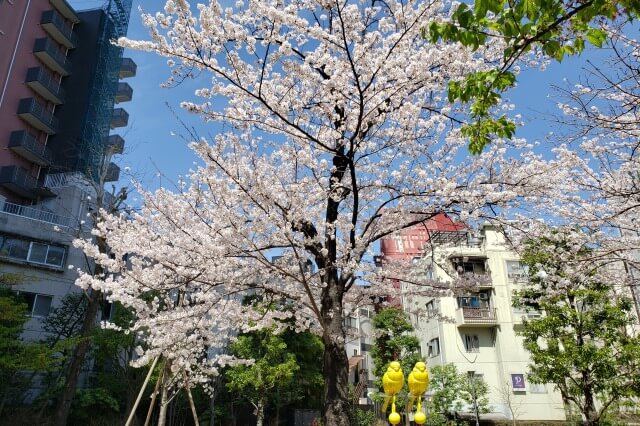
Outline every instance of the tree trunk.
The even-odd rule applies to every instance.
[[[261,399],[257,401],[256,410],[257,421],[256,426],[263,426],[264,422],[264,401]]]
[[[4,393],[2,397],[2,399],[0,403],[0,419],[5,405],[8,398],[8,393]]]
[[[321,313],[323,321],[323,341],[324,345],[323,364],[323,370],[325,379],[323,417],[323,424],[329,426],[349,426],[348,412],[349,408],[348,389],[348,360],[344,344],[345,340],[342,324],[343,315],[342,306],[343,285],[339,281],[337,273],[329,273],[327,285],[323,291]]]
[[[90,347],[90,337],[95,327],[95,323],[101,298],[101,291],[95,290],[90,293],[89,300],[80,332],[81,339],[74,351],[66,375],[64,388],[57,407],[54,419],[54,426],[66,426],[71,406],[76,390],[80,373],[86,359],[86,356]],[[102,269],[97,266],[96,273],[102,273],[97,270]]]
[[[590,387],[584,389],[585,401],[583,413],[585,418],[584,422],[585,426],[599,426],[599,418],[598,413],[595,406],[595,399],[592,391]]]
[[[210,409],[211,415],[210,419],[209,426],[215,426],[215,400],[217,389],[214,387],[213,393],[211,394],[210,405]]]

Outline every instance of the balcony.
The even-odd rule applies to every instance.
[[[50,188],[45,186],[37,185],[33,190],[33,191],[36,196],[49,198],[50,197],[57,197],[57,194]]]
[[[63,16],[67,19],[75,24],[79,23],[80,21],[76,14],[74,9],[68,4],[66,0],[50,0],[50,4]]]
[[[47,166],[51,164],[52,160],[52,155],[50,150],[43,144],[39,142],[30,134],[26,131],[15,131],[11,133],[9,145],[10,149],[29,161],[37,164],[41,166]]]
[[[542,317],[542,313],[538,310],[532,309],[528,311],[522,310],[523,309],[512,308],[512,318],[514,326],[519,326],[525,321],[530,321],[535,319],[539,319]]]
[[[37,93],[51,103],[58,105],[63,103],[64,99],[64,91],[60,86],[58,81],[52,74],[42,67],[34,67],[27,70],[26,84]]]
[[[72,26],[68,25],[63,17],[54,10],[44,11],[40,22],[42,27],[54,40],[68,49],[74,49],[77,45],[77,38],[73,32]]]
[[[33,51],[34,55],[52,70],[63,76],[69,75],[70,71],[70,64],[66,57],[65,53],[59,51],[51,40],[47,37],[36,39]]]
[[[32,126],[48,134],[55,134],[58,129],[58,120],[50,111],[46,110],[45,106],[41,104],[33,98],[26,98],[20,100],[17,113],[19,117]]]
[[[24,217],[34,221],[47,223],[67,227],[71,227],[73,224],[73,219],[70,217],[63,216],[44,210],[26,206],[5,202],[4,202],[0,210],[0,214],[7,215]]]
[[[114,154],[122,154],[123,152],[125,140],[119,135],[110,135],[106,140],[106,146],[109,153]]]
[[[22,197],[32,199],[37,197],[33,191],[37,185],[37,180],[32,176],[29,173],[26,169],[16,166],[5,166],[0,168],[0,185],[10,191]]]
[[[130,58],[123,58],[122,61],[119,74],[119,78],[122,79],[136,76],[137,67],[136,63]]]
[[[456,309],[456,322],[458,327],[493,327],[497,325],[497,314],[495,308],[486,308],[464,307]]]
[[[113,182],[119,180],[120,170],[120,168],[114,163],[109,163],[107,167],[107,172],[106,170],[104,181],[107,182]]]
[[[118,103],[131,101],[133,93],[133,90],[130,85],[124,82],[119,82],[118,85],[116,94],[115,98],[115,102]]]
[[[129,114],[122,108],[114,108],[111,120],[111,125],[110,125],[112,129],[127,126],[129,117]]]

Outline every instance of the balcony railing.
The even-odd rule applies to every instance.
[[[542,312],[532,309],[528,311],[523,310],[514,308],[512,308],[512,315],[514,324],[521,324],[525,320],[529,321],[534,319],[538,319],[542,317]]]
[[[26,98],[20,100],[18,108],[18,116],[34,127],[49,134],[53,134],[57,132],[59,123],[57,118],[40,103],[33,98]]]
[[[129,84],[124,82],[119,82],[118,85],[115,100],[116,103],[125,102],[131,101],[133,93],[133,90]]]
[[[34,91],[47,100],[57,105],[63,103],[65,94],[57,79],[43,67],[34,67],[27,70],[26,84],[34,90]]]
[[[462,307],[457,309],[456,316],[458,327],[465,326],[472,326],[476,327],[481,326],[493,326],[497,324],[497,314],[495,308],[484,308]]]
[[[135,62],[130,58],[123,58],[122,61],[119,74],[119,78],[123,79],[124,78],[135,77],[137,70],[137,66]]]
[[[45,145],[37,141],[35,137],[23,130],[21,131],[15,131],[11,133],[9,144],[9,148],[26,159],[41,166],[47,166],[51,164],[52,160],[52,153]]]
[[[35,56],[36,56],[49,68],[63,76],[69,75],[70,71],[70,64],[66,57],[65,53],[58,50],[50,40],[51,39],[45,37],[43,38],[36,39],[33,51]]]
[[[44,30],[55,40],[69,49],[75,48],[77,45],[77,37],[73,32],[73,28],[65,22],[65,19],[58,13],[54,10],[44,11],[41,18],[41,24]]]
[[[128,123],[129,115],[123,108],[114,108],[111,121],[111,128],[125,127]]]
[[[30,175],[26,169],[16,166],[4,166],[0,168],[0,185],[24,198],[36,198],[33,191],[37,184],[37,179]]]
[[[508,280],[515,283],[525,283],[529,281],[529,277],[528,273],[524,272],[508,272],[507,275]]]
[[[50,212],[21,205],[5,202],[0,211],[4,214],[25,217],[36,221],[43,222],[66,227],[70,227],[73,222],[72,218],[60,215]]]
[[[86,178],[83,173],[77,172],[66,172],[68,173],[63,173],[47,174],[44,182],[44,186],[48,188],[55,188],[64,187],[69,185],[82,184],[86,184]]]
[[[107,148],[111,154],[121,154],[123,153],[125,141],[120,135],[114,134],[116,135],[111,135],[107,137],[106,144]]]
[[[50,2],[55,9],[67,19],[76,24],[80,22],[80,20],[77,16],[74,9],[68,4],[66,0],[50,0]]]

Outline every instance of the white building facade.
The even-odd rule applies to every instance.
[[[466,227],[462,229],[458,226],[441,227],[429,231],[429,243],[424,245],[424,255],[420,258],[414,258],[414,264],[432,277],[447,281],[460,274],[473,274],[483,282],[472,290],[459,290],[455,295],[437,298],[418,296],[403,297],[402,306],[410,315],[421,343],[422,354],[429,366],[453,363],[459,372],[481,376],[489,386],[490,413],[486,418],[528,420],[565,420],[564,404],[560,395],[551,384],[542,385],[530,383],[527,376],[530,359],[517,330],[522,324],[523,317],[538,315],[521,311],[512,307],[512,292],[519,287],[526,278],[526,274],[515,253],[508,250],[504,236],[490,226],[484,226],[479,233],[471,233]]]

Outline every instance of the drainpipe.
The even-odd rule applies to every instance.
[[[2,105],[6,91],[10,78],[9,78],[11,73],[19,45],[21,40],[21,36],[24,28],[24,26],[31,1],[32,0],[28,0],[27,3],[21,24],[16,45],[15,45],[8,71],[6,80],[4,84],[2,92],[0,95],[0,109]]]

